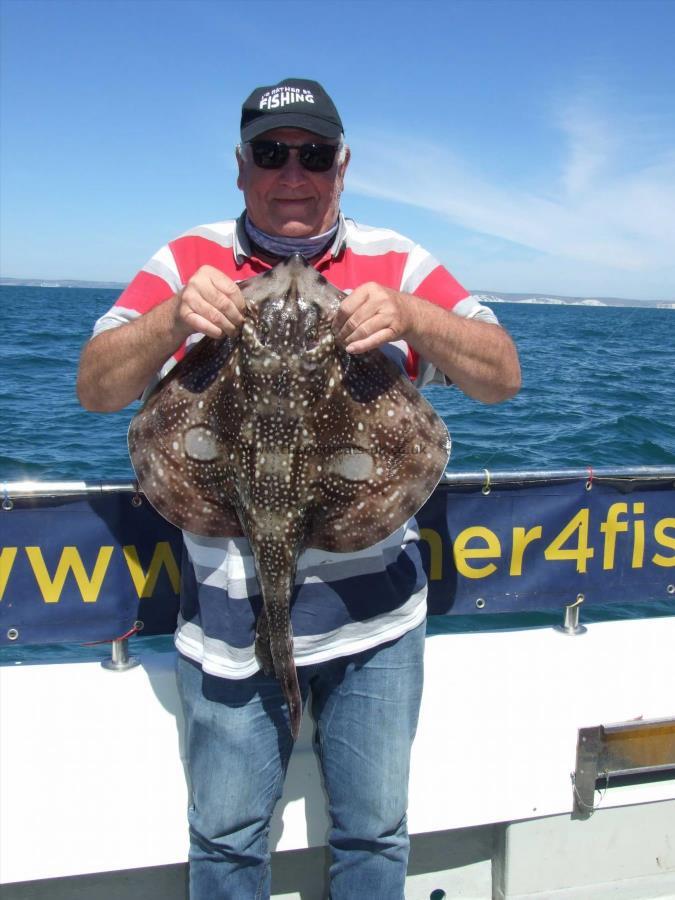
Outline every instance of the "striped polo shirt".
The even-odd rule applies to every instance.
[[[357,552],[340,554],[309,548],[299,556],[291,614],[296,665],[307,665],[365,650],[398,637],[417,626],[425,618],[427,585],[417,546],[419,532],[414,518],[383,541]],[[175,640],[178,651],[199,664],[210,674],[233,678],[247,678],[260,668],[254,653],[255,623],[262,606],[250,548],[246,538],[212,538],[184,532],[180,615]],[[331,246],[314,265],[330,282],[347,293],[368,280],[420,297],[462,316],[497,323],[494,313],[475,299],[423,248],[394,231],[361,225],[340,215],[338,231]],[[228,220],[194,228],[160,249],[134,278],[109,311],[95,323],[94,334],[132,321],[176,293],[202,265],[211,265],[238,282],[268,270],[270,265],[255,257],[244,227],[244,214],[237,220]],[[419,387],[434,381],[444,383],[446,378],[401,340],[382,348]],[[161,378],[202,335],[192,335],[156,376]]]

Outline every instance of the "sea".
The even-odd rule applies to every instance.
[[[452,433],[451,471],[463,471],[647,465],[675,466],[675,309],[664,308],[496,302],[493,309],[518,346],[524,383],[518,396],[500,405],[484,405],[468,399],[458,389],[433,387],[424,390]],[[97,288],[0,286],[0,332],[4,340],[0,363],[0,483],[26,480],[133,481],[126,445],[127,426],[135,408],[112,414],[91,414],[79,407],[74,390],[79,356],[96,319],[112,305],[119,291]],[[481,617],[481,628],[547,625],[546,614],[525,620],[519,616]],[[672,614],[674,610],[665,604],[654,609],[593,611],[591,618]],[[465,630],[477,627],[470,617],[451,616],[430,624],[430,630]],[[26,661],[42,651],[2,650],[1,662]],[[49,654],[93,652],[50,648]],[[161,650],[166,648],[156,639],[146,638]]]

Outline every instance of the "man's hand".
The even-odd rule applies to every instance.
[[[332,326],[336,338],[349,353],[358,354],[374,349],[386,343],[403,338],[414,328],[417,311],[417,298],[403,295],[397,291],[373,282],[368,282],[357,287],[340,305]]]
[[[176,330],[186,338],[194,332],[201,332],[212,338],[233,337],[239,332],[244,321],[245,301],[237,284],[219,270],[211,266],[201,266],[178,293],[178,302],[175,315]]]

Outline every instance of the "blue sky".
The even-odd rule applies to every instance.
[[[235,184],[234,156],[241,102],[254,86],[273,83],[288,75],[316,78],[330,91],[341,113],[353,155],[342,210],[364,222],[392,227],[424,244],[470,289],[675,300],[675,2],[669,0],[445,0],[333,2],[252,2],[157,0],[2,0],[0,271],[4,276],[128,281],[160,245],[193,225],[237,215],[243,203]]]

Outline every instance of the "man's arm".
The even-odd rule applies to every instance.
[[[350,353],[362,353],[388,342],[403,339],[417,352],[451,379],[468,396],[487,403],[496,403],[515,395],[519,390],[521,382],[517,351],[508,333],[498,325],[464,318],[414,295],[402,293],[375,283],[367,283],[358,287],[341,303],[333,324],[335,335]]]
[[[202,266],[179,292],[130,323],[99,333],[86,344],[81,356],[77,382],[77,394],[82,406],[91,411],[106,412],[119,410],[138,398],[156,373],[191,333],[200,332],[212,337],[235,336],[243,322],[244,300],[236,283],[214,267]]]

